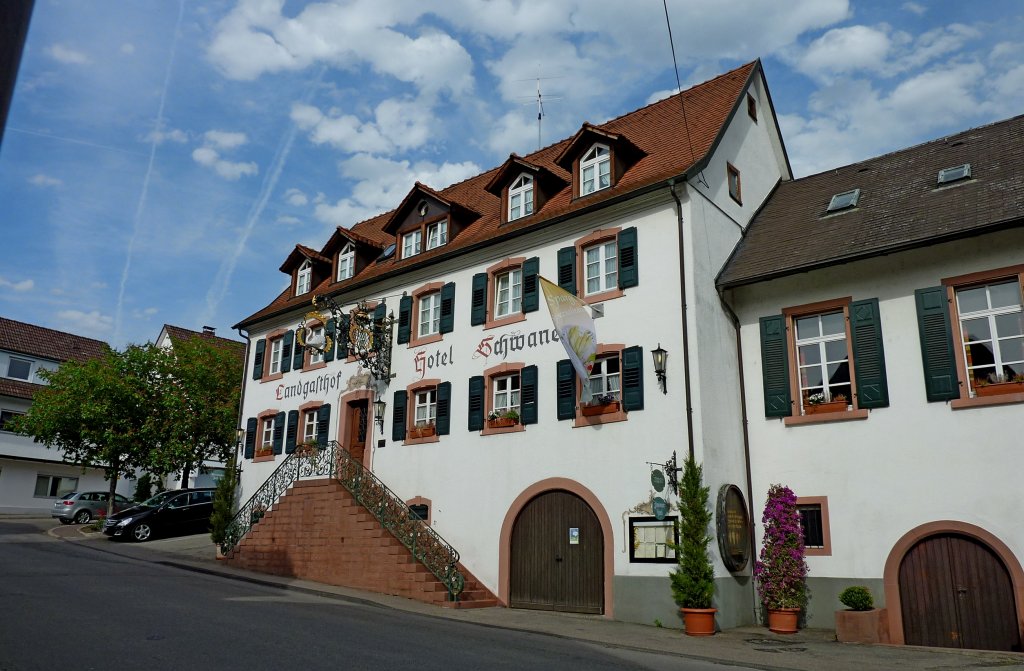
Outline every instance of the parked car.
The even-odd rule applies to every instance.
[[[139,542],[146,541],[156,535],[166,536],[205,532],[209,530],[210,517],[212,513],[214,488],[201,488],[164,491],[142,503],[108,517],[103,528],[103,533],[115,539],[129,538]]]
[[[62,524],[70,524],[74,522],[80,524],[89,523],[92,519],[106,515],[109,492],[72,492],[54,503],[51,517],[59,519]],[[119,512],[131,506],[131,501],[122,495],[115,493],[113,512]]]

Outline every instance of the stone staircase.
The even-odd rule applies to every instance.
[[[336,479],[324,478],[312,480],[296,480],[282,497],[278,499],[228,554],[226,561],[231,565],[249,570],[405,597],[449,608],[473,608],[499,606],[499,600],[459,563],[458,568],[465,578],[464,588],[456,601],[450,599],[447,587],[399,540]]]

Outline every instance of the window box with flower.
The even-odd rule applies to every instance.
[[[589,403],[582,404],[580,409],[583,416],[593,416],[614,413],[619,411],[620,402],[614,394],[601,394],[593,397]]]
[[[432,437],[436,435],[436,428],[435,424],[431,422],[432,423],[427,423],[417,424],[411,427],[408,432],[408,437],[412,439]]]
[[[835,394],[829,397],[823,391],[806,396],[804,403],[804,410],[805,414],[817,414],[835,412],[845,412],[848,408],[848,402],[845,394]]]
[[[489,428],[501,428],[514,426],[520,422],[520,417],[519,412],[513,409],[509,409],[501,412],[493,411],[488,415],[487,424]]]
[[[979,397],[998,396],[1008,394],[1024,393],[1024,374],[1016,374],[1011,376],[997,376],[991,375],[986,378],[974,380],[975,395]]]

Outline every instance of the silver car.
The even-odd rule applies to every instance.
[[[55,502],[50,516],[59,519],[62,524],[70,524],[74,522],[80,524],[89,523],[92,519],[106,515],[108,498],[108,492],[71,492]],[[119,512],[131,506],[131,501],[122,495],[115,493],[113,512]]]

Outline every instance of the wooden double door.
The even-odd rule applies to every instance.
[[[531,500],[518,515],[511,534],[510,561],[510,607],[601,614],[604,610],[604,541],[599,521],[590,506],[576,495],[565,491],[552,491],[540,495]]]
[[[926,646],[1021,651],[1021,642],[1013,588],[1009,573],[1000,558],[986,545],[968,536],[950,533],[928,537],[911,548],[902,561],[899,573],[899,585],[905,644]]]

